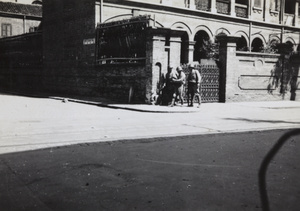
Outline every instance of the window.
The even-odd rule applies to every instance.
[[[292,14],[296,13],[295,12],[295,1],[293,0],[285,0],[285,13]]]
[[[29,30],[29,32],[34,32],[38,31],[38,27],[30,27]]]
[[[235,0],[236,5],[235,6],[235,12],[237,17],[247,18],[248,16],[248,1],[244,0]]]
[[[236,0],[235,3],[237,4],[248,5],[248,1],[246,0]]]
[[[252,45],[251,46],[252,52],[263,52],[264,48],[263,42],[260,38],[256,38],[252,41]]]
[[[230,1],[228,0],[216,0],[216,3],[217,13],[225,14],[229,14],[230,12]]]
[[[280,9],[280,0],[271,0],[270,3],[270,10],[273,11],[279,11]]]
[[[12,25],[11,24],[7,24],[3,23],[1,27],[2,28],[1,33],[2,37],[5,37],[13,35],[12,34]]]
[[[260,0],[254,0],[254,7],[262,8],[262,1]]]
[[[211,4],[211,0],[195,0],[196,9],[204,11],[210,11]]]
[[[246,40],[244,36],[242,36],[238,39],[237,43],[236,48],[237,51],[248,51],[247,41]]]

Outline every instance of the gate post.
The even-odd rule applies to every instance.
[[[182,31],[174,30],[172,29],[170,33],[170,56],[169,61],[170,61],[169,65],[174,67],[175,68],[179,66],[180,65],[181,57],[181,46],[182,42],[181,38],[184,32]]]
[[[236,43],[239,37],[235,36],[231,36],[221,35],[216,37],[218,38],[217,39],[220,43],[219,55],[220,67],[220,89],[219,94],[220,102],[224,102],[229,101],[231,100],[235,92],[235,89],[239,88],[238,87],[238,81],[236,77],[236,71],[238,71],[234,68],[237,66],[236,63]]]
[[[153,94],[157,91],[157,86],[160,82],[161,76],[162,73],[166,73],[167,71],[168,59],[168,53],[165,49],[166,37],[169,31],[165,29],[149,29],[147,34],[146,53],[146,65],[145,63],[146,72],[145,79],[146,77],[145,92],[145,102],[149,104],[151,103],[151,99]]]

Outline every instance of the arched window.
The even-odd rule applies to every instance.
[[[264,44],[263,46],[263,41],[259,38],[255,38],[252,42],[251,46],[252,52],[263,52]]]
[[[292,42],[288,41],[286,42],[287,46],[287,51],[289,52],[293,52],[294,51],[293,44]]]
[[[281,42],[277,39],[272,39],[269,43],[269,47],[268,51],[270,51],[267,53],[277,53],[278,51],[278,44]]]
[[[236,49],[238,51],[248,51],[248,48],[246,39],[242,36],[242,37],[238,39]]]
[[[42,0],[35,0],[31,3],[34,4],[42,5]]]
[[[204,31],[200,31],[196,33],[194,40],[196,42],[194,48],[194,61],[200,61],[200,59],[207,58],[208,43],[210,42],[209,35]]]

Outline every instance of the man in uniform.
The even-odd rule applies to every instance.
[[[201,76],[198,70],[196,69],[195,68],[195,64],[190,64],[189,67],[188,85],[188,91],[187,95],[188,99],[188,106],[193,107],[193,102],[194,104],[195,97],[198,98],[198,103],[199,103],[198,107],[200,107],[201,103],[200,86],[201,80]]]
[[[182,106],[183,104],[183,93],[184,87],[186,76],[184,72],[181,71],[183,70],[181,66],[179,66],[176,68],[177,72],[177,79],[174,80],[175,91],[175,95],[173,97],[171,106],[174,106],[175,102],[178,96]]]
[[[172,66],[169,66],[168,68],[168,72],[165,74],[163,87],[162,90],[162,104],[164,105],[168,105],[173,106],[172,104],[172,100],[175,94],[175,89],[174,80],[176,80],[177,76],[176,72],[174,71]]]

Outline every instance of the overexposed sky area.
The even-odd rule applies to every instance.
[[[26,4],[30,4],[35,0],[0,0],[0,1],[5,2],[14,2]]]

